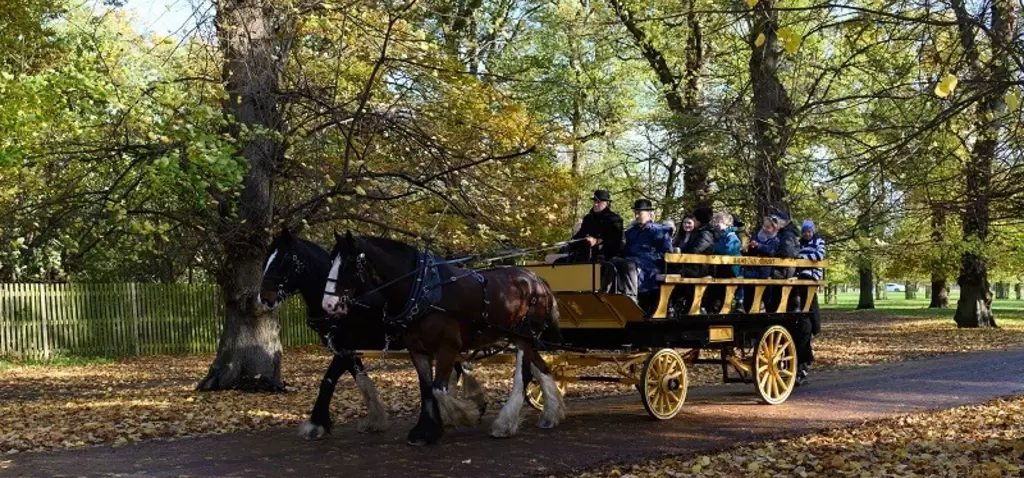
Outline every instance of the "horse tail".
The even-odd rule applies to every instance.
[[[559,343],[563,341],[559,323],[560,320],[557,300],[548,283],[543,278],[537,277],[541,286],[542,299],[545,303],[546,315],[544,319],[545,326],[539,338],[542,342]]]

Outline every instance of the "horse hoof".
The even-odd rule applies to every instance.
[[[373,433],[382,432],[388,430],[389,426],[387,422],[382,422],[377,420],[363,419],[365,420],[360,420],[357,426],[357,431],[361,433]]]
[[[547,420],[543,420],[538,423],[538,428],[545,429],[552,429],[557,427],[558,423],[553,421]]]
[[[509,438],[514,436],[514,432],[507,430],[492,430],[489,435],[494,438]]]
[[[299,436],[308,441],[318,440],[326,435],[326,428],[321,425],[316,425],[309,421],[306,421],[299,426]]]

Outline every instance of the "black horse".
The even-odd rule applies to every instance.
[[[373,381],[366,375],[362,360],[351,351],[356,349],[355,344],[366,344],[370,348],[376,348],[375,337],[383,346],[383,327],[373,328],[381,321],[365,320],[347,320],[340,323],[330,321],[321,306],[322,292],[330,266],[330,258],[326,251],[312,242],[296,237],[285,227],[273,240],[264,263],[264,272],[259,299],[262,305],[272,310],[280,307],[289,295],[300,290],[307,307],[307,324],[316,331],[324,345],[335,353],[321,382],[318,395],[308,420],[300,426],[300,437],[311,440],[320,438],[331,431],[330,404],[337,382],[343,373],[350,372],[364,399],[369,415],[357,425],[360,432],[387,430],[388,424],[386,412]],[[381,309],[372,309],[379,297],[368,297],[366,303],[370,307],[353,309],[353,317],[368,317],[375,312],[379,314]]]
[[[465,351],[482,349],[506,338],[517,347],[516,365],[511,396],[492,425],[491,436],[506,437],[516,434],[527,385],[536,374],[546,402],[539,426],[553,429],[564,417],[564,404],[547,365],[537,351],[538,337],[547,330],[557,336],[558,318],[555,298],[546,282],[528,270],[515,267],[502,267],[478,272],[456,267],[404,243],[384,238],[362,236],[358,240],[347,232],[345,237],[336,235],[336,243],[331,255],[331,268],[323,295],[323,310],[348,315],[369,296],[363,290],[379,293],[392,307],[386,307],[389,325],[402,329],[401,336],[418,374],[421,397],[420,419],[408,436],[408,443],[416,445],[435,443],[441,436],[445,425],[475,425],[482,417],[483,407],[450,394],[447,378]]]

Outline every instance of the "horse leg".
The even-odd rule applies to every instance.
[[[445,347],[438,351],[434,382],[432,391],[440,410],[442,422],[445,426],[455,427],[460,425],[467,426],[477,425],[482,417],[477,405],[473,402],[457,397],[453,390],[448,389],[448,381],[443,377],[449,377],[452,373],[458,353],[458,349]]]
[[[529,368],[538,379],[543,393],[544,406],[541,418],[538,424],[540,428],[548,429],[556,427],[565,416],[565,407],[563,398],[552,376],[551,371],[541,355],[531,346],[527,346],[530,357],[530,364]]]
[[[338,380],[345,370],[351,370],[353,366],[352,357],[335,355],[332,360],[321,382],[317,398],[308,420],[300,425],[299,435],[306,440],[316,440],[331,432],[332,423],[330,416],[330,403]]]
[[[486,413],[487,405],[486,392],[473,374],[473,364],[466,362],[455,362],[455,382],[456,384],[460,375],[462,379],[462,395],[476,404],[481,417]],[[454,386],[450,386],[450,390],[454,390]]]
[[[356,428],[360,432],[378,432],[387,430],[389,427],[387,413],[374,382],[367,374],[360,358],[354,357],[354,367],[349,369],[362,396],[368,412],[367,418],[361,419]]]
[[[524,352],[522,347],[517,345],[515,367],[513,377],[513,388],[508,399],[495,420],[492,425],[491,436],[499,438],[511,437],[517,432],[520,422],[520,414],[523,403],[525,399],[524,365]]]
[[[422,353],[411,353],[412,361],[417,373],[421,397],[421,408],[418,422],[409,433],[407,437],[407,442],[412,445],[423,445],[436,443],[442,435],[443,431],[438,404],[433,393],[432,378],[432,361],[430,356]]]

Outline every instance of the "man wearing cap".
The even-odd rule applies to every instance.
[[[802,385],[807,379],[810,364],[814,361],[811,337],[820,333],[820,312],[816,294],[811,303],[811,309],[812,316],[809,320],[801,319],[794,338],[797,347],[798,367],[797,384]],[[815,224],[811,220],[807,220],[802,223],[801,229],[800,248],[797,258],[818,261],[825,259],[825,242],[816,232]],[[823,272],[821,268],[801,268],[798,274],[798,279],[819,281],[823,279]],[[802,301],[806,301],[807,288],[796,288]]]
[[[653,222],[653,207],[651,201],[644,199],[635,201],[633,208],[636,221],[625,233],[625,245],[622,257],[613,259],[610,267],[606,268],[603,284],[609,285],[614,281],[614,292],[623,293],[639,304],[638,295],[659,290],[655,278],[664,264],[664,254],[670,252],[672,237],[670,229],[663,225]]]
[[[594,203],[593,207],[583,219],[581,227],[571,239],[577,240],[582,239],[584,240],[572,243],[569,247],[570,256],[572,256],[572,262],[589,262],[603,258],[608,260],[619,255],[621,251],[623,232],[623,221],[620,215],[611,210],[612,199],[608,190],[595,190],[592,198]]]

